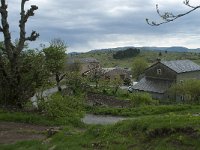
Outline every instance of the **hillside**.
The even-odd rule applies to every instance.
[[[192,49],[185,47],[180,46],[164,47],[160,47],[152,46],[154,47],[147,46],[141,47],[128,46],[124,47],[119,47],[113,48],[97,49],[92,50],[88,51],[91,53],[102,52],[117,51],[120,51],[125,50],[129,48],[134,48],[142,50],[153,51],[163,51],[178,52],[195,52],[199,53],[200,52],[200,48]],[[73,53],[69,53],[72,54],[78,54],[75,52],[71,52]]]
[[[169,51],[152,51],[141,49],[141,50],[140,54],[136,57],[127,58],[121,59],[114,59],[112,55],[116,53],[116,49],[112,50],[99,50],[82,53],[74,55],[69,55],[69,57],[76,58],[85,58],[90,57],[95,58],[100,62],[103,67],[116,67],[114,66],[128,67],[128,68],[132,66],[132,63],[133,59],[138,58],[142,58],[146,59],[149,64],[149,65],[155,62],[157,58],[159,58],[163,60],[175,60],[180,59],[180,60],[184,59],[188,59],[200,64],[200,55],[199,53],[189,52],[175,52],[171,51],[172,48],[169,49]],[[160,55],[161,52],[161,57]]]

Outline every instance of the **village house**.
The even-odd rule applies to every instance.
[[[101,68],[100,63],[97,59],[93,58],[81,58],[80,60],[79,58],[80,65],[81,63],[81,68],[80,72],[82,75],[86,75],[92,71],[96,69],[100,69]]]
[[[91,72],[92,71],[96,69],[100,69],[101,68],[100,63],[97,59],[93,58],[77,58],[73,59],[69,59],[68,62],[69,66],[71,63],[71,66],[76,63],[78,63],[80,66],[80,74],[84,76],[85,76]]]
[[[132,86],[132,91],[138,91],[147,92],[151,94],[154,99],[161,99],[159,100],[168,99],[176,99],[177,101],[182,100],[184,98],[180,95],[173,95],[173,96],[169,94],[168,90],[172,85],[172,84],[184,82],[184,80],[193,79],[200,79],[200,66],[193,62],[189,60],[176,60],[174,61],[159,61],[151,66],[145,70],[144,75],[144,76],[136,85]]]
[[[116,76],[119,76],[123,81],[127,79],[130,80],[131,80],[131,70],[127,68],[115,67],[113,68],[102,68],[102,69],[104,73],[104,78],[107,79],[111,79],[111,80],[116,78]]]

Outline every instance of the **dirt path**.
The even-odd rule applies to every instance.
[[[123,120],[130,119],[132,118],[124,117],[113,116],[105,115],[100,115],[86,114],[84,118],[81,120],[86,124],[100,124],[104,125],[109,124],[113,124]]]
[[[31,140],[42,140],[46,138],[47,129],[50,127],[45,126],[33,125],[22,123],[4,122],[0,122],[0,144],[7,144],[14,143],[18,141]]]

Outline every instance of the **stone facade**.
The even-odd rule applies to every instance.
[[[147,92],[151,94],[154,99],[164,100],[165,99],[175,99],[180,102],[182,98],[181,95],[171,95],[168,90],[172,85],[177,83],[182,82],[185,80],[192,79],[200,79],[200,66],[196,64],[189,60],[177,60],[175,61],[160,61],[151,66],[145,70],[144,75],[144,76],[137,84],[132,87],[133,91],[138,91]]]
[[[127,78],[130,79],[131,77],[131,73],[130,69],[126,69],[118,67],[114,67],[116,68],[102,68],[102,71],[103,69],[105,79],[114,79],[117,77],[115,76],[120,76],[121,79],[124,80]]]

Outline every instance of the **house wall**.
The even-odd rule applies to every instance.
[[[172,71],[171,69],[160,63],[158,63],[149,68],[145,71],[145,76],[148,78],[165,79],[163,80],[174,80],[175,82],[176,78],[176,72]],[[158,74],[157,71],[159,69],[161,69],[161,74]]]
[[[110,71],[105,74],[105,78],[113,79],[117,76],[121,76],[119,77],[123,80],[127,78],[130,78],[130,73],[127,71],[120,69],[114,69]]]
[[[82,74],[90,70],[95,68],[99,68],[100,66],[99,62],[90,62],[86,63],[81,63],[81,69],[80,73]]]
[[[200,79],[200,71],[196,71],[192,72],[189,72],[185,73],[177,74],[177,78],[176,79],[177,83],[178,83],[184,80],[193,79]]]
[[[163,94],[150,92],[150,94],[151,94],[153,99],[160,100],[164,99],[165,97],[165,95]]]

